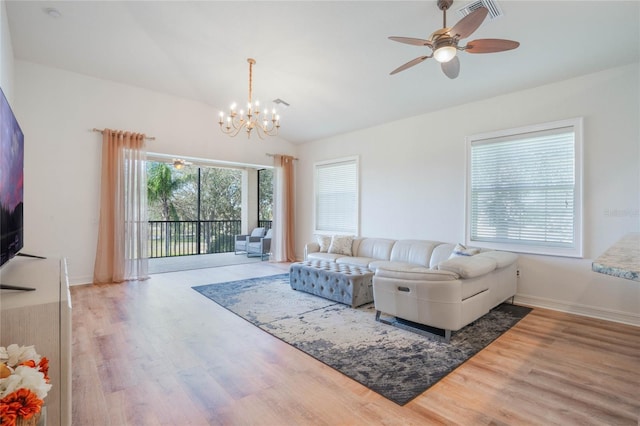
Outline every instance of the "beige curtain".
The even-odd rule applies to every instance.
[[[145,134],[142,134],[104,129],[103,134],[101,191],[98,242],[94,270],[94,283],[115,283],[127,280],[140,280],[148,278],[147,232],[148,228],[147,207]]]
[[[274,189],[274,213],[272,245],[272,260],[279,262],[293,262],[296,260],[294,230],[295,223],[294,216],[294,158],[290,156],[276,155],[274,157],[275,178]]]

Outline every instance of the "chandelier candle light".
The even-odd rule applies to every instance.
[[[246,115],[243,109],[236,113],[236,103],[231,105],[229,114],[225,117],[224,112],[220,111],[219,122],[220,128],[224,133],[234,137],[244,128],[249,139],[252,132],[255,128],[259,137],[263,139],[264,135],[271,136],[277,135],[280,127],[280,117],[276,113],[276,109],[272,109],[269,118],[269,111],[262,112],[260,109],[259,101],[252,102],[252,66],[256,63],[255,59],[248,58],[249,68],[249,92],[247,110]]]

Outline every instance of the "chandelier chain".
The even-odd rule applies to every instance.
[[[250,105],[252,102],[252,71],[253,65],[255,62],[255,60],[251,58],[248,59],[249,67],[249,94],[248,101]]]

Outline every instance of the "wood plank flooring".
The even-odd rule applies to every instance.
[[[150,280],[123,284],[75,286],[71,289],[73,308],[73,424],[78,426],[167,425],[392,425],[456,424],[473,425],[639,425],[640,416],[640,328],[541,309],[535,310],[503,336],[406,406],[399,406],[257,328],[192,290],[193,286],[286,272],[288,264],[259,263],[153,275]]]

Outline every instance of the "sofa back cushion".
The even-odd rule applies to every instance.
[[[353,255],[359,257],[365,257],[384,260],[389,260],[392,248],[397,240],[377,238],[362,238],[358,242],[356,250]]]
[[[396,262],[403,262],[430,267],[430,261],[434,248],[441,243],[440,242],[424,240],[400,240],[395,243],[390,255],[390,260]]]
[[[451,255],[456,245],[456,244],[443,243],[435,247],[432,253],[429,265],[429,268],[436,269],[438,264],[448,259]]]

